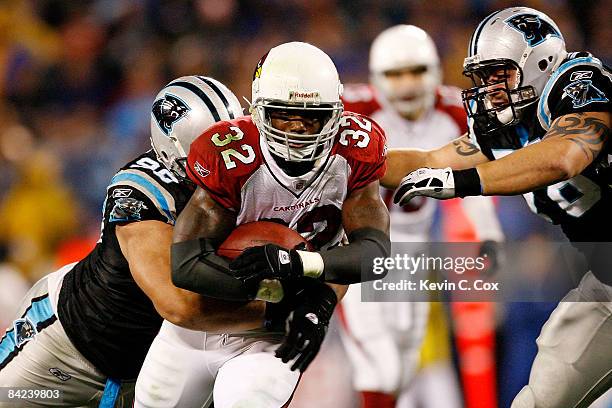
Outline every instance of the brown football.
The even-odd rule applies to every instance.
[[[279,223],[267,221],[257,221],[239,225],[218,248],[217,254],[232,259],[236,258],[245,249],[249,247],[259,246],[271,243],[278,245],[286,249],[291,249],[300,244],[305,243],[307,249],[311,249],[309,243],[297,232]]]

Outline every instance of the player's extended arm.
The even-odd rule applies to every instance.
[[[172,281],[178,287],[199,293],[212,298],[236,301],[252,300],[256,289],[252,285],[246,285],[243,281],[232,276],[229,272],[229,261],[215,254],[216,248],[230,233],[235,228],[236,218],[234,213],[224,208],[214,200],[210,196],[204,189],[198,188],[178,218],[174,230],[174,243],[172,247]]]
[[[233,304],[228,308],[218,303],[212,302],[195,293],[181,289],[172,284],[170,266],[170,248],[172,241],[173,227],[163,222],[150,220],[126,224],[117,226],[116,233],[122,252],[127,260],[134,279],[139,286],[152,301],[158,313],[165,319],[177,325],[196,330],[206,330],[221,329],[232,323],[232,329],[247,329],[260,326],[263,308]],[[241,313],[246,319],[231,319],[230,311]],[[214,312],[218,310],[224,310],[223,314]]]
[[[599,154],[610,135],[611,120],[609,112],[571,113],[560,117],[555,120],[541,142],[523,148],[496,161],[476,166],[484,195],[514,195],[529,192],[573,177],[581,173]]]
[[[387,155],[387,170],[385,175],[380,181],[383,186],[387,188],[393,189],[397,188],[403,178],[408,174],[416,169],[428,167],[433,168],[439,168],[450,167],[455,170],[459,170],[472,167],[488,161],[488,159],[475,145],[471,143],[469,138],[466,134],[440,148],[428,151],[419,149],[407,148],[389,149]]]

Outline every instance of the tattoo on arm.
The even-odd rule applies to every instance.
[[[470,156],[479,153],[480,151],[477,146],[471,143],[467,138],[468,137],[463,137],[463,138],[456,140],[452,142],[455,147],[456,153],[462,156]]]
[[[589,161],[593,161],[599,154],[610,134],[610,129],[603,120],[588,115],[584,113],[577,113],[563,116],[554,121],[551,127],[546,134],[544,138],[560,137],[570,141],[579,146]]]

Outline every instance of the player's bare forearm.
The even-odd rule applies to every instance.
[[[224,208],[210,197],[204,189],[198,187],[185,207],[177,219],[174,230],[173,239],[174,242],[180,242],[198,238],[208,238],[219,244],[224,240],[235,227],[236,223],[236,217],[234,213]]]
[[[610,113],[578,113],[563,116],[555,120],[542,141],[528,146],[498,160],[477,166],[484,195],[515,195],[531,191],[571,178],[580,173],[599,155],[610,134]]]
[[[117,236],[121,249],[129,264],[131,274],[138,285],[152,301],[158,313],[165,319],[180,326],[195,330],[237,330],[260,327],[263,319],[264,304],[244,304],[232,302],[223,302],[205,298],[195,293],[174,286],[171,280],[170,259],[170,246],[172,242],[172,226],[159,221],[143,221],[117,226]],[[234,314],[239,313],[240,319]]]
[[[199,313],[193,313],[191,318],[180,326],[193,330],[197,330],[211,332],[223,332],[228,333],[255,329],[263,327],[265,313],[266,303],[262,301],[234,302],[219,300],[200,296],[200,305]]]
[[[430,152],[421,149],[409,148],[398,148],[396,149],[389,149],[386,156],[387,168],[386,173],[380,181],[380,184],[385,187],[391,189],[395,189],[399,184],[402,178],[415,169],[423,167],[428,167],[428,160]]]
[[[416,169],[425,167],[436,168],[441,168],[450,167],[455,170],[459,170],[469,168],[488,161],[485,155],[472,143],[467,135],[463,136],[438,149],[428,151],[417,149],[389,149],[387,156],[387,172],[380,182],[384,187],[393,189],[397,188],[403,177]]]

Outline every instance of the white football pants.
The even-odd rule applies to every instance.
[[[281,408],[290,400],[300,377],[299,372],[289,370],[290,366],[274,356],[274,350],[279,346],[282,336],[277,333],[271,333],[261,329],[238,333],[215,334],[184,329],[164,320],[161,328],[148,353],[136,383],[136,400],[135,407],[164,408],[170,407],[191,408],[208,407],[214,401],[215,408]]]

